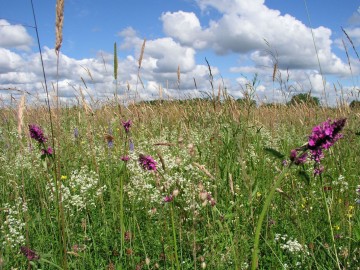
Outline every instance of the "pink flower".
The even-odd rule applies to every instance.
[[[40,259],[40,256],[35,253],[36,252],[32,250],[25,246],[21,246],[20,249],[21,253],[25,256],[27,257],[27,259],[31,261]]]
[[[126,133],[128,133],[130,130],[131,124],[132,126],[132,121],[130,120],[126,121],[123,121],[122,123]]]
[[[169,196],[165,196],[163,200],[165,203],[168,203],[172,201],[173,200],[173,196],[171,195],[167,195]]]
[[[141,166],[144,170],[152,171],[156,171],[157,170],[156,166],[157,164],[151,156],[145,156],[141,154],[139,156],[139,162]]]

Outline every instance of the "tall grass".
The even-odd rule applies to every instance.
[[[249,269],[253,250],[255,229],[263,205],[291,149],[305,142],[313,126],[329,118],[348,117],[343,138],[329,152],[324,160],[325,169],[322,180],[313,176],[311,164],[290,168],[275,193],[265,216],[259,239],[258,269],[335,269],[337,265],[323,195],[327,201],[340,267],[355,270],[359,261],[360,224],[357,186],[359,182],[359,112],[343,108],[334,109],[309,107],[303,104],[296,106],[248,107],[229,98],[216,106],[209,100],[164,101],[154,105],[147,103],[132,105],[123,111],[122,120],[116,114],[118,107],[110,104],[87,113],[83,106],[62,108],[58,111],[62,135],[58,145],[62,150],[59,157],[66,233],[66,256],[69,269],[228,269]],[[58,226],[54,203],[55,197],[51,190],[53,177],[45,168],[35,144],[24,129],[25,137],[18,136],[17,114],[12,108],[3,108],[1,114],[0,145],[1,179],[0,200],[1,248],[0,259],[3,269],[24,268],[30,263],[19,251],[27,231],[29,247],[40,255],[40,260],[30,261],[31,265],[44,269],[52,269],[49,263],[60,267],[64,264],[59,256]],[[46,108],[22,108],[24,125],[37,122],[49,136],[50,125],[45,116]],[[158,164],[156,173],[144,171],[137,162],[139,154],[151,155]],[[131,134],[126,134],[121,124],[124,119],[132,119]],[[113,132],[113,146],[104,139],[104,133],[108,133],[109,127]],[[129,150],[129,135],[134,144],[134,151]],[[126,162],[119,158],[129,154],[130,160]],[[172,201],[168,203],[163,200],[172,195]]]

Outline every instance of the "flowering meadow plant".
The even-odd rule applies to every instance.
[[[344,136],[340,133],[344,127],[346,122],[346,118],[342,119],[332,121],[331,119],[330,119],[314,127],[311,134],[308,139],[308,142],[302,147],[291,150],[290,155],[290,160],[296,165],[304,164],[306,162],[309,155],[308,152],[310,153],[310,160],[314,160],[314,175],[319,175],[323,172],[324,168],[320,163],[324,156],[324,150],[328,150],[336,142]]]
[[[159,106],[152,103],[128,104],[127,108],[118,112],[118,106],[93,107],[93,113],[79,106],[56,110],[55,131],[49,134],[44,126],[30,125],[26,136],[18,136],[18,129],[12,110],[2,110],[0,119],[6,124],[0,126],[0,269],[41,269],[252,269],[293,269],[356,269],[360,263],[360,218],[359,138],[360,119],[357,112],[349,114],[347,110],[308,108],[298,110],[288,106],[245,108],[220,97],[220,101],[165,101]],[[25,121],[46,123],[40,108],[25,114]],[[55,149],[49,148],[53,140],[53,133]],[[257,253],[252,263],[253,250]],[[50,265],[47,259],[60,267]]]
[[[52,157],[53,155],[53,151],[52,147],[46,147],[45,143],[46,143],[48,139],[44,134],[43,130],[39,126],[34,124],[30,124],[29,127],[29,133],[31,138],[38,142],[38,145],[41,151],[41,158],[43,159],[47,157]]]

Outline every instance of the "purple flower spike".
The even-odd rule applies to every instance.
[[[21,246],[20,249],[21,253],[25,256],[26,256],[28,260],[32,261],[35,260],[39,260],[40,258],[40,256],[34,251],[25,246]]]
[[[47,138],[45,137],[43,132],[41,128],[38,126],[34,124],[30,124],[29,127],[30,137],[34,139],[40,143],[45,143],[47,140]]]
[[[144,170],[152,171],[156,171],[157,168],[156,167],[157,164],[151,156],[145,156],[141,154],[139,156],[139,162],[141,166],[142,166]]]
[[[313,128],[312,133],[309,137],[308,144],[308,149],[314,151],[324,149],[329,149],[335,142],[341,138],[342,138],[342,134],[339,133],[343,128],[346,122],[346,118],[342,119],[336,120],[332,122],[331,121],[330,119]]]
[[[325,168],[319,164],[324,157],[323,151],[329,149],[337,141],[343,136],[340,132],[344,127],[346,122],[346,118],[332,121],[329,119],[319,125],[314,127],[311,134],[308,139],[308,143],[297,149],[291,150],[290,155],[290,160],[296,165],[304,164],[307,160],[308,152],[310,152],[310,159],[314,161],[314,176],[321,175]],[[298,157],[298,151],[304,152]]]
[[[131,125],[132,125],[132,121],[130,120],[126,121],[123,121],[122,123],[126,133],[129,133]]]

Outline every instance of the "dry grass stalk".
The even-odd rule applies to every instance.
[[[194,165],[202,171],[210,178],[213,180],[215,180],[215,177],[206,169],[204,165],[201,165],[195,162],[193,162],[193,166]]]
[[[140,54],[138,61],[138,69],[142,68],[141,67],[144,53],[146,41],[146,37],[143,42]]]
[[[345,30],[341,27],[342,30],[345,35],[351,44],[354,51],[357,56],[357,57],[359,60],[360,62],[360,58],[359,56],[352,40]]]
[[[272,79],[273,83],[275,81],[276,77],[277,67],[278,69],[277,63],[274,64]]]
[[[181,75],[180,70],[180,65],[178,65],[177,74],[177,78],[178,88],[180,88],[180,73]]]
[[[17,114],[18,126],[18,134],[21,139],[22,135],[23,119],[23,114],[25,106],[25,95],[23,95],[20,100],[20,102],[18,108]]]
[[[55,50],[58,55],[59,53],[62,42],[62,32],[64,16],[64,0],[57,0],[56,7],[56,41]]]

